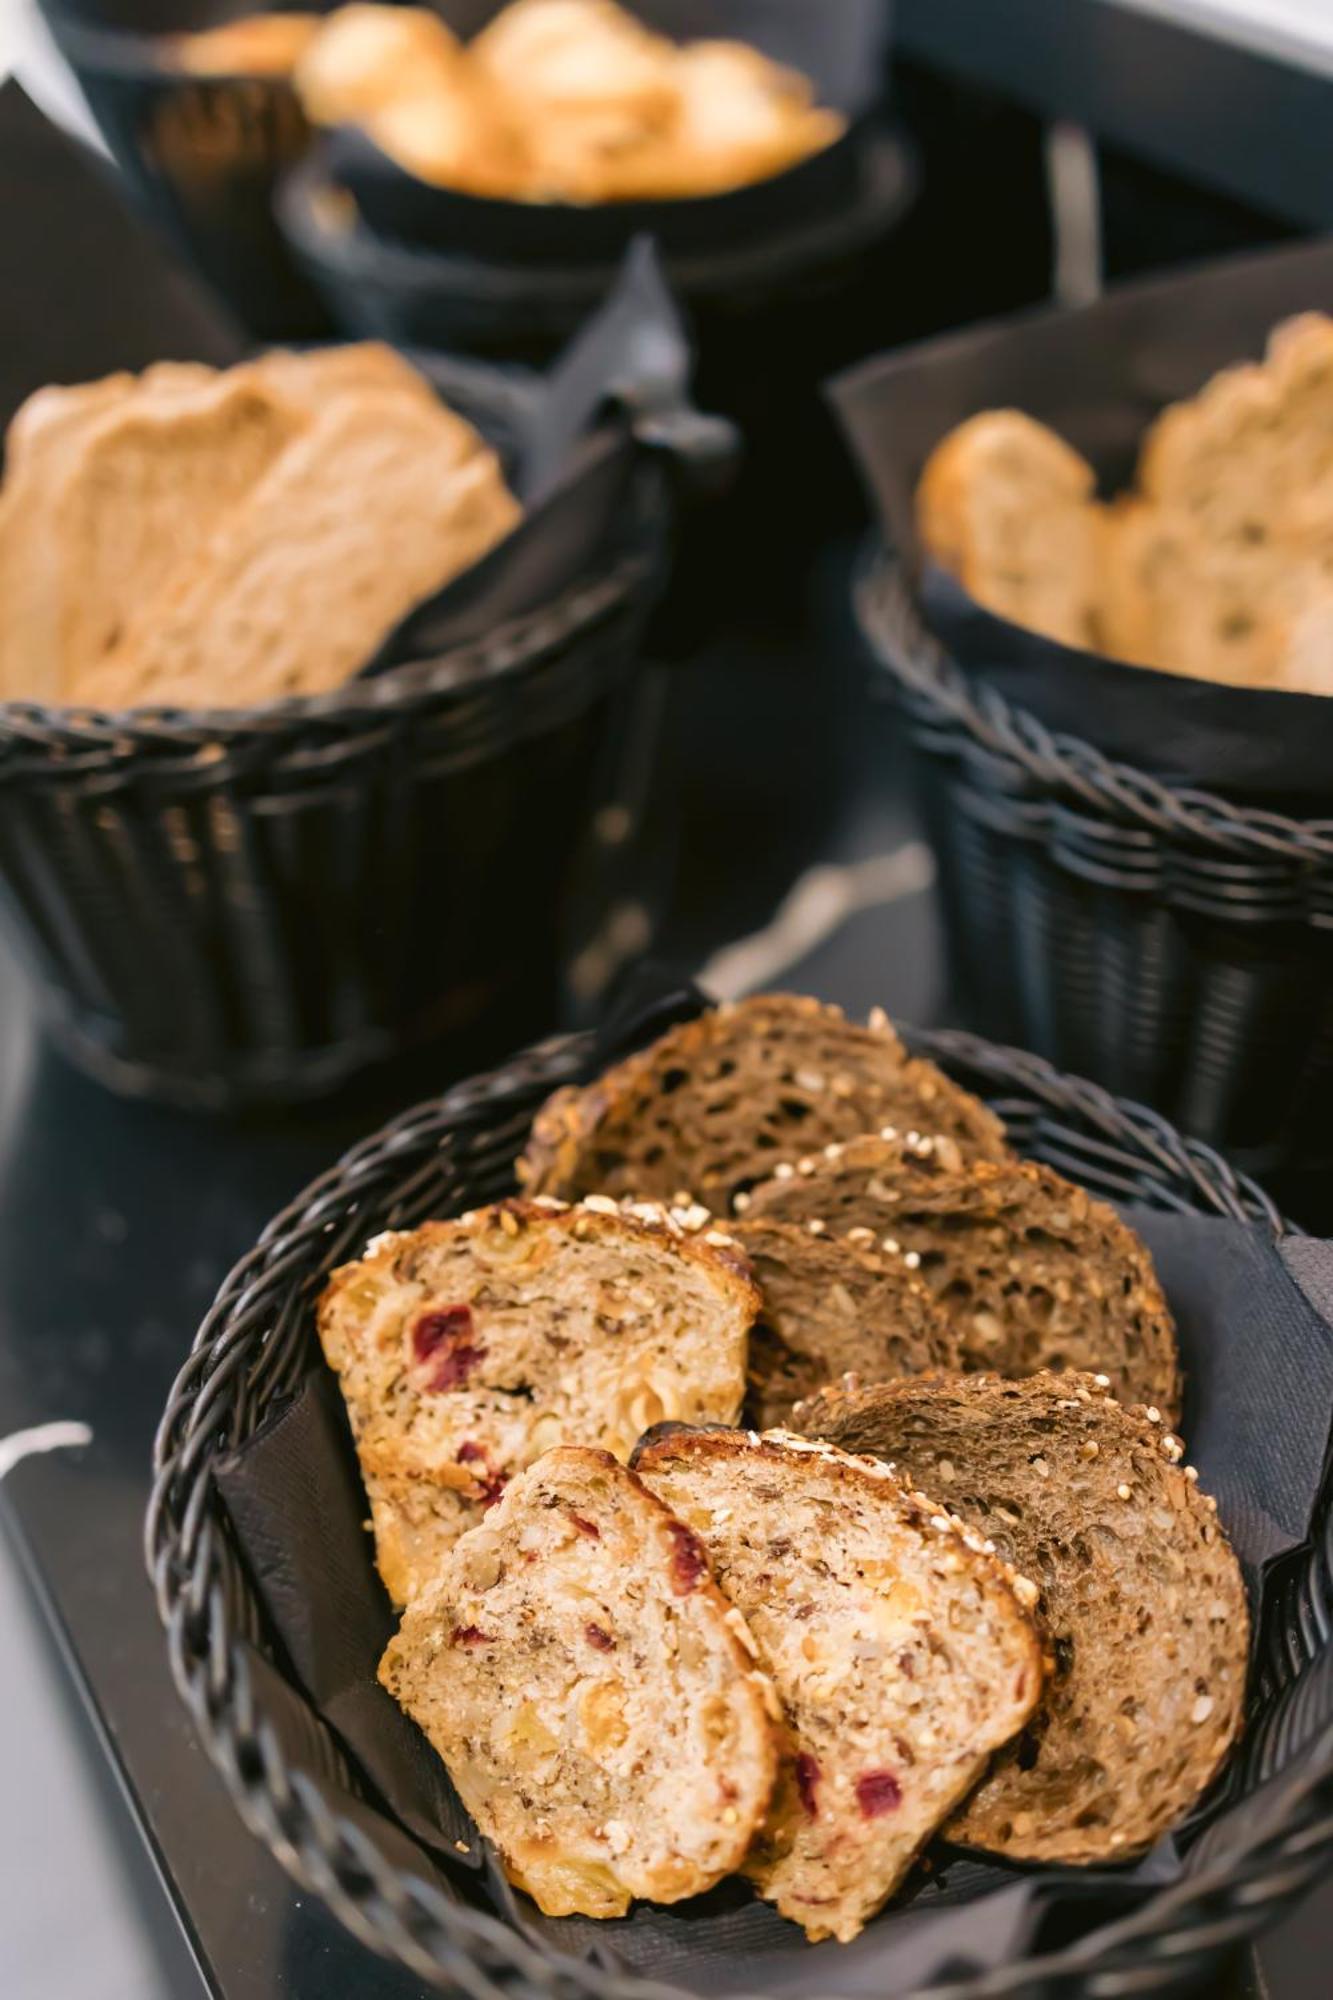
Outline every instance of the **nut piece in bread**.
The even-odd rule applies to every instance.
[[[1103,1371],[1123,1397],[1156,1405],[1169,1423],[1176,1421],[1181,1403],[1178,1352],[1173,1321],[1147,1249],[1111,1208],[1045,1165],[1016,1161],[949,1164],[937,1145],[880,1136],[859,1139],[816,1156],[807,1174],[785,1170],[753,1191],[747,1215],[808,1225],[813,1219],[831,1237],[870,1239],[912,1263],[962,1340],[965,1366],[1022,1377],[1044,1368]]]
[[[747,1333],[759,1299],[736,1252],[641,1212],[633,1218],[606,1208],[509,1201],[450,1222],[434,1222],[377,1240],[362,1259],[335,1272],[318,1306],[318,1332],[326,1358],[339,1376],[370,1500],[378,1564],[391,1598],[406,1603],[428,1582],[454,1539],[477,1522],[514,1475],[549,1448],[566,1442],[595,1444],[625,1459],[641,1432],[662,1419],[733,1422],[742,1405]]]
[[[539,1113],[517,1173],[527,1188],[570,1197],[594,1191],[668,1198],[685,1189],[717,1215],[727,1213],[734,1197],[771,1173],[774,1162],[890,1123],[948,1137],[969,1157],[1004,1158],[1004,1130],[990,1111],[926,1060],[911,1057],[882,1013],[866,1028],[848,1021],[839,1008],[796,995],[773,994],[719,1007],[666,1033],[583,1089],[558,1090]]]
[[[785,1709],[795,1748],[775,1816],[746,1867],[764,1896],[815,1939],[851,1940],[897,1888],[920,1849],[981,1776],[992,1753],[1021,1729],[1041,1695],[1042,1650],[1023,1601],[1037,1593],[985,1549],[981,1539],[880,1466],[784,1433],[674,1431],[644,1440],[632,1461],[645,1483],[701,1538],[721,1588],[744,1615]]]
[[[1044,1703],[1025,1733],[1006,1750],[948,1828],[950,1838],[1016,1859],[1068,1863],[1128,1858],[1167,1832],[1209,1785],[1242,1727],[1249,1625],[1242,1575],[1209,1499],[1201,1494],[1158,1410],[1124,1409],[1093,1376],[1041,1374],[1019,1384],[993,1376],[940,1376],[862,1387],[852,1382],[824,1391],[797,1410],[798,1427],[849,1450],[872,1452],[939,1495],[1040,1586],[1038,1616],[1056,1662]]]
[[[743,1250],[762,1296],[761,1312],[750,1338],[748,1408],[759,1429],[788,1425],[796,1401],[850,1371],[875,1381],[963,1364],[960,1337],[921,1279],[904,1263],[904,1253],[890,1254],[877,1242],[856,1242],[760,1215],[736,1220],[728,1225]]]
[[[636,1896],[668,1903],[703,1892],[739,1866],[770,1801],[781,1738],[773,1692],[755,1666],[753,1645],[736,1611],[717,1589],[695,1537],[615,1459],[595,1449],[569,1446],[551,1451],[513,1483],[489,1517],[457,1542],[428,1591],[409,1609],[380,1666],[380,1680],[435,1745],[477,1826],[498,1848],[508,1876],[550,1916],[621,1917]]]
[[[983,606],[1071,646],[1088,647],[1095,643],[1094,613],[1097,552],[1093,468],[1046,426],[1014,409],[983,412],[958,425],[931,453],[917,488],[917,524],[923,548]]]

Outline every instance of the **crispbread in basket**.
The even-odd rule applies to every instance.
[[[595,1052],[589,1037],[549,1042],[409,1113],[362,1144],[279,1215],[225,1284],[172,1391],[157,1442],[146,1552],[180,1693],[243,1818],[303,1887],[319,1895],[357,1937],[438,1992],[643,2000],[684,1990],[608,1969],[605,1960],[551,1950],[542,1933],[501,1922],[478,1877],[441,1871],[380,1811],[275,1650],[256,1588],[238,1553],[214,1474],[304,1381],[317,1357],[311,1305],[329,1271],[376,1233],[497,1197],[512,1188],[512,1164],[534,1113],[552,1087],[586,1076]],[[1145,1880],[1112,1924],[1065,1939],[1049,1954],[914,1990],[905,2000],[997,2000],[1002,1996],[1163,1994],[1191,1988],[1215,1970],[1221,1954],[1275,1918],[1333,1858],[1333,1676],[1329,1672],[1333,1585],[1333,1516],[1326,1491],[1317,1508],[1313,1547],[1298,1552],[1271,1596],[1251,1694],[1248,1737],[1231,1770],[1224,1805],[1196,1845],[1190,1866],[1166,1889]],[[914,1045],[996,1102],[1017,1145],[1113,1197],[1235,1220],[1277,1237],[1284,1227],[1268,1199],[1204,1145],[1184,1140],[1161,1119],[1026,1057],[956,1033],[911,1037]]]

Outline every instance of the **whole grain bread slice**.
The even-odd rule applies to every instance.
[[[961,1339],[964,1366],[1023,1377],[1043,1368],[1103,1371],[1121,1396],[1156,1406],[1169,1423],[1177,1421],[1180,1403],[1180,1375],[1174,1325],[1147,1249],[1110,1207],[1045,1165],[1021,1161],[952,1163],[935,1144],[867,1136],[790,1166],[753,1191],[746,1216],[820,1225],[828,1235],[879,1245],[916,1268]]]
[[[1008,1747],[947,1829],[953,1839],[1017,1859],[1070,1863],[1127,1858],[1169,1831],[1208,1786],[1242,1728],[1249,1624],[1243,1580],[1210,1499],[1202,1495],[1175,1439],[1154,1412],[1120,1407],[1094,1376],[1041,1374],[1019,1384],[991,1375],[945,1375],[864,1387],[853,1382],[827,1389],[797,1409],[796,1425],[849,1451],[873,1453],[942,1498],[1040,1586],[1039,1618],[1056,1662],[1044,1702],[1022,1737]]]
[[[918,1275],[906,1267],[902,1254],[891,1255],[876,1244],[866,1247],[800,1225],[761,1217],[733,1221],[729,1226],[747,1258],[763,1302],[750,1340],[747,1409],[759,1429],[786,1425],[797,1401],[849,1371],[873,1381],[962,1365],[960,1338]]]
[[[435,1745],[478,1828],[498,1847],[507,1875],[549,1915],[622,1916],[636,1896],[667,1903],[700,1893],[737,1868],[770,1803],[781,1738],[775,1701],[742,1620],[714,1583],[697,1540],[628,1470],[603,1451],[573,1446],[551,1450],[513,1483],[488,1519],[457,1542],[428,1591],[409,1609],[380,1666],[380,1680]]]
[[[366,663],[408,611],[478,559],[513,528],[520,514],[492,452],[472,449],[459,461],[465,427],[450,413],[393,389],[333,398],[248,495],[246,506],[230,509],[190,562],[140,604],[115,646],[74,685],[75,698],[114,708],[148,702],[221,707],[242,705],[335,687]]]
[[[670,1031],[584,1088],[557,1091],[538,1115],[517,1173],[528,1189],[571,1197],[594,1191],[668,1198],[686,1190],[716,1214],[726,1214],[734,1196],[770,1174],[774,1161],[882,1126],[886,1121],[948,1137],[968,1156],[1002,1158],[1006,1151],[1002,1126],[987,1108],[926,1060],[910,1057],[886,1017],[877,1011],[866,1028],[848,1021],[839,1008],[800,996],[775,994],[724,1005]]]
[[[894,1891],[924,1844],[980,1777],[992,1753],[1021,1729],[1040,1697],[1043,1653],[1025,1605],[1037,1592],[987,1551],[981,1539],[881,1466],[786,1434],[680,1430],[645,1439],[631,1461],[647,1484],[702,1540],[721,1588],[744,1615],[783,1704],[795,1747],[773,1817],[747,1865],[761,1892],[812,1938],[852,1939]]]
[[[478,1520],[512,1477],[549,1448],[569,1442],[597,1445],[626,1459],[638,1435],[660,1419],[733,1422],[743,1403],[746,1338],[759,1301],[737,1251],[714,1233],[689,1233],[656,1210],[623,1215],[611,1204],[570,1209],[554,1202],[507,1201],[460,1218],[378,1238],[362,1259],[335,1272],[318,1306],[318,1331],[326,1358],[339,1376],[369,1496],[379,1569],[394,1601],[407,1602],[430,1581],[453,1540]]]

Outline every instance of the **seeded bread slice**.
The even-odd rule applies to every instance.
[[[429,1591],[410,1608],[381,1662],[380,1679],[434,1744],[478,1827],[499,1849],[507,1874],[549,1915],[622,1916],[635,1896],[666,1903],[700,1893],[739,1867],[770,1801],[781,1738],[774,1692],[755,1665],[753,1644],[740,1616],[717,1589],[695,1537],[614,1458],[593,1448],[565,1447],[551,1451],[513,1483],[488,1520],[459,1540]]]
[[[733,1422],[742,1406],[747,1333],[759,1300],[735,1248],[680,1229],[665,1216],[623,1216],[610,1204],[568,1210],[560,1204],[513,1201],[375,1240],[364,1258],[335,1272],[318,1307],[318,1330],[326,1358],[339,1375],[369,1495],[379,1568],[392,1598],[405,1603],[430,1581],[452,1542],[479,1519],[511,1477],[549,1448],[566,1442],[595,1444],[626,1459],[638,1435],[660,1419]]]
[[[719,1007],[666,1033],[647,1049],[631,1056],[586,1088],[558,1090],[538,1115],[518,1172],[528,1189],[572,1197],[592,1191],[665,1197],[687,1190],[716,1214],[726,1213],[734,1195],[767,1176],[777,1159],[891,1123],[950,1136],[969,1156],[1003,1158],[1006,1150],[1000,1121],[928,1061],[910,1057],[885,1016],[876,1011],[868,1028],[850,1023],[838,1008],[802,997],[777,993]]]
[[[962,1365],[960,1338],[919,1277],[878,1245],[864,1247],[791,1223],[757,1217],[728,1225],[745,1254],[762,1296],[761,1312],[750,1338],[748,1410],[761,1428],[787,1424],[796,1401],[851,1370],[872,1381]]]
[[[1016,1161],[952,1165],[937,1147],[882,1137],[856,1139],[754,1189],[747,1214],[808,1225],[816,1219],[831,1236],[876,1242],[913,1263],[961,1338],[965,1366],[1022,1378],[1042,1368],[1104,1371],[1120,1395],[1156,1405],[1170,1423],[1179,1416],[1180,1386],[1175,1328],[1147,1249],[1111,1208],[1046,1166]]]
[[[795,1748],[774,1817],[747,1865],[762,1894],[815,1939],[851,1940],[892,1894],[926,1841],[977,1781],[991,1754],[1023,1726],[1040,1696],[1043,1652],[1023,1603],[1037,1592],[985,1550],[982,1540],[880,1466],[784,1433],[673,1432],[643,1441],[632,1462],[647,1484],[702,1539],[721,1588],[744,1615],[785,1709]]]
[[[952,1838],[1018,1859],[1078,1863],[1127,1856],[1149,1846],[1174,1824],[1208,1786],[1242,1727],[1249,1615],[1239,1567],[1206,1497],[1155,1410],[1121,1408],[1093,1376],[1041,1374],[1019,1384],[993,1376],[943,1375],[862,1388],[851,1378],[799,1407],[797,1426],[848,1450],[872,1452],[941,1496],[1040,1586],[1039,1618],[1053,1650],[1055,1669],[1043,1706],[1023,1736],[1005,1750],[948,1830]]]

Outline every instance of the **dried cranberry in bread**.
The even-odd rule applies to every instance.
[[[1022,1728],[1040,1696],[1043,1652],[1023,1602],[1036,1591],[987,1551],[981,1539],[880,1466],[787,1434],[676,1430],[643,1441],[632,1462],[647,1484],[702,1540],[721,1588],[744,1615],[783,1704],[795,1749],[772,1820],[746,1866],[764,1896],[815,1939],[851,1940],[895,1890],[925,1842],[977,1781],[992,1753]]]
[[[660,1419],[733,1421],[742,1406],[747,1333],[759,1300],[737,1253],[719,1233],[689,1234],[647,1205],[630,1217],[608,1202],[570,1209],[556,1202],[507,1201],[464,1217],[378,1238],[362,1260],[336,1271],[320,1302],[317,1321],[324,1354],[340,1377],[371,1505],[379,1568],[392,1598],[405,1603],[432,1577],[450,1544],[493,1503],[508,1479],[552,1446],[577,1442],[601,1446],[626,1459],[639,1433]]]
[[[950,1136],[968,1156],[1002,1158],[1006,1152],[1002,1125],[986,1108],[927,1061],[910,1057],[886,1017],[876,1011],[868,1028],[849,1022],[838,1008],[804,997],[776,994],[719,1007],[667,1033],[584,1088],[558,1090],[538,1115],[517,1172],[528,1189],[572,1197],[592,1191],[670,1197],[685,1189],[716,1214],[725,1213],[735,1193],[766,1177],[776,1159],[890,1123]]]
[[[1170,1423],[1179,1415],[1180,1383],[1175,1329],[1147,1249],[1110,1207],[1046,1166],[1013,1160],[955,1165],[936,1144],[879,1136],[832,1147],[813,1160],[780,1166],[774,1178],[753,1191],[746,1215],[822,1226],[829,1235],[882,1246],[912,1262],[960,1335],[966,1366],[1021,1377],[1043,1368],[1076,1368],[1107,1373],[1119,1395],[1157,1406]]]
[[[1249,1625],[1243,1579],[1215,1513],[1155,1410],[1122,1409],[1093,1376],[1041,1374],[1019,1384],[988,1375],[926,1377],[884,1385],[829,1388],[797,1410],[797,1426],[852,1451],[872,1452],[941,1497],[1039,1585],[1039,1615],[1056,1663],[1044,1702],[1023,1736],[1004,1751],[947,1831],[956,1840],[1018,1859],[1076,1863],[1123,1857],[1148,1847],[1177,1821],[1209,1784],[1242,1728]]]
[[[748,1409],[761,1429],[788,1423],[795,1402],[850,1370],[871,1381],[962,1365],[960,1338],[919,1277],[906,1266],[902,1254],[890,1255],[878,1245],[863,1247],[810,1228],[761,1216],[733,1221],[729,1226],[745,1254],[762,1296],[761,1314],[750,1336]]]
[[[770,1803],[781,1737],[773,1691],[757,1668],[744,1621],[718,1590],[694,1536],[614,1458],[593,1448],[565,1447],[551,1451],[513,1483],[486,1522],[458,1540],[430,1589],[410,1607],[380,1666],[380,1679],[434,1744],[478,1827],[499,1849],[507,1874],[550,1915],[622,1916],[635,1896],[667,1903],[702,1892],[739,1865]]]

